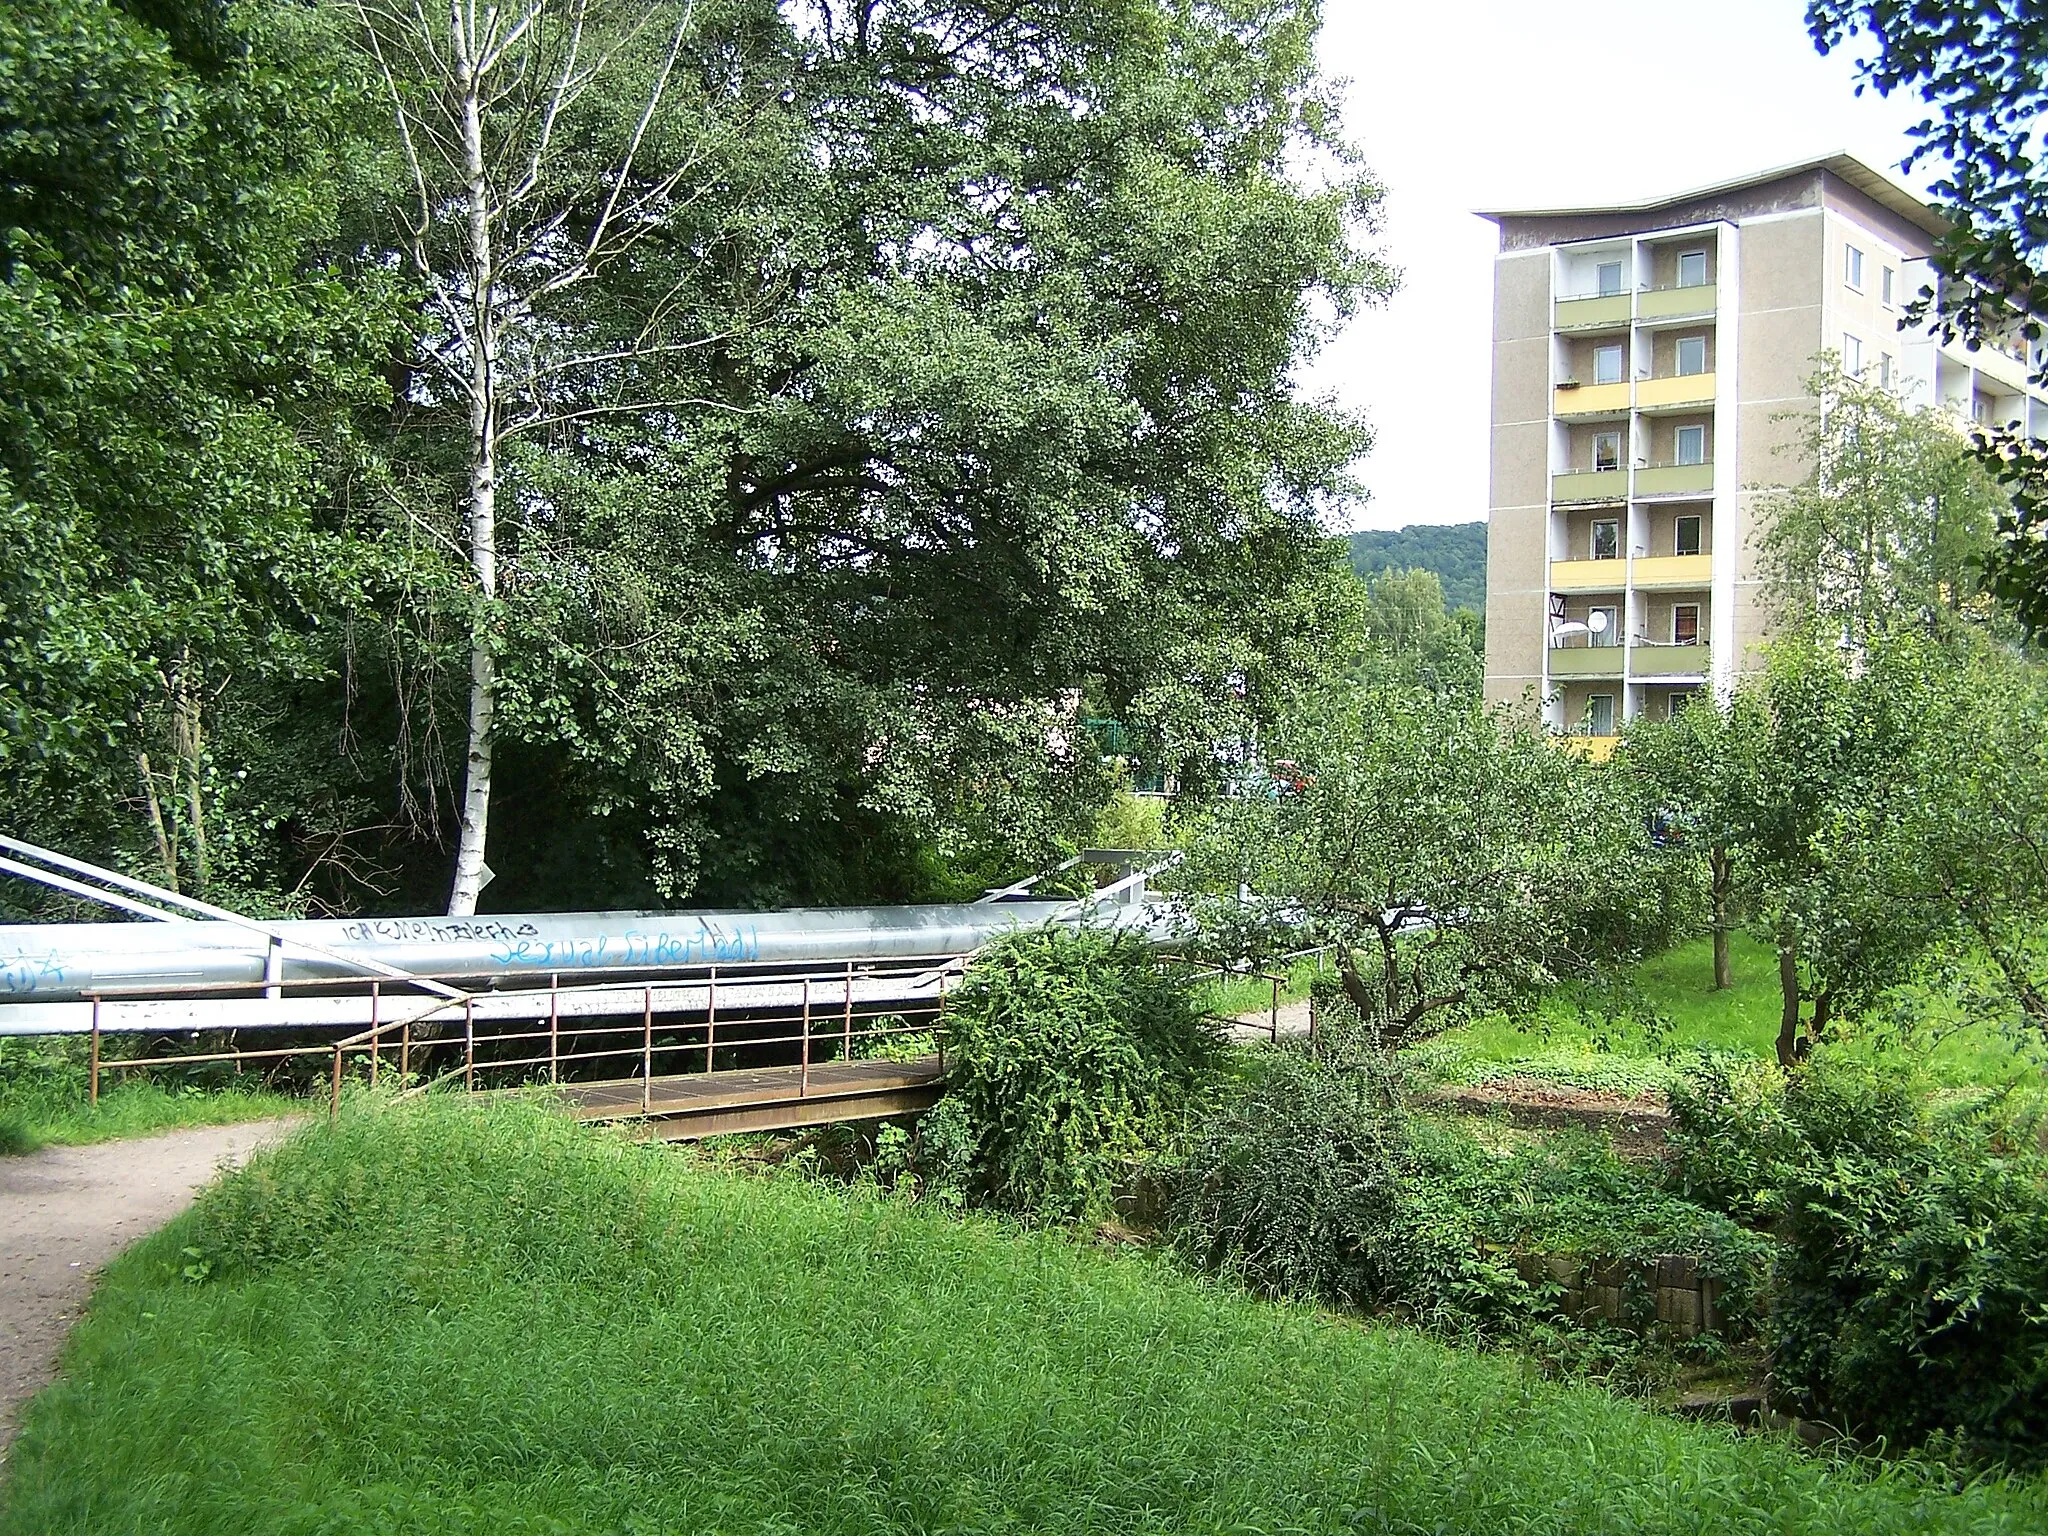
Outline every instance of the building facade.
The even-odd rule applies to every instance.
[[[2017,422],[2048,436],[2048,402],[2030,388],[2024,341],[1970,350],[1903,327],[1904,307],[1933,280],[1927,258],[1944,225],[1920,200],[1852,157],[1837,155],[1642,206],[1485,213],[1501,232],[1495,269],[1486,686],[1490,701],[1532,700],[1551,728],[1590,737],[1588,750],[1603,756],[1626,720],[1665,717],[1703,689],[1722,694],[1757,663],[1771,621],[1753,535],[1777,491],[1806,475],[1795,449],[1818,355],[1835,351],[1844,369],[1983,422]]]

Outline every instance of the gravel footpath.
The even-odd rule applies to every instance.
[[[223,1166],[236,1166],[257,1148],[286,1134],[300,1122],[283,1119],[192,1129],[80,1147],[51,1147],[23,1157],[0,1157],[0,1468],[22,1405],[53,1377],[64,1336],[83,1310],[98,1271],[108,1260],[182,1211]]]

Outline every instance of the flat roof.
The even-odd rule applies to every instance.
[[[1702,200],[1816,170],[1827,172],[1936,238],[1948,232],[1949,222],[1894,179],[1847,152],[1837,152],[1743,177],[1645,201],[1565,208],[1498,210],[1476,210],[1477,216],[1499,223],[1508,219],[1533,219],[1650,212],[1680,204]]]

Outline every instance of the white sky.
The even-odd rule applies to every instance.
[[[1804,30],[1802,0],[1328,0],[1321,54],[1325,73],[1346,80],[1346,129],[1388,191],[1382,249],[1403,274],[1401,289],[1386,307],[1364,312],[1301,373],[1304,388],[1366,411],[1378,441],[1358,470],[1372,500],[1351,514],[1355,528],[1477,520],[1486,516],[1493,227],[1470,211],[1638,201],[1845,149],[1895,177],[1909,145],[1904,129],[1926,114],[1918,98],[1856,96],[1850,57],[1819,58]]]

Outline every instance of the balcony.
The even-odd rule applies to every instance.
[[[1633,562],[1632,579],[1637,589],[1696,589],[1709,587],[1712,579],[1712,554],[1652,557],[1639,555]],[[1555,566],[1553,566],[1553,587],[1555,587]]]
[[[1626,328],[1631,319],[1631,295],[1623,294],[1558,299],[1554,307],[1554,326],[1561,331]]]
[[[1661,465],[1637,469],[1635,476],[1635,494],[1640,497],[1710,493],[1713,489],[1714,475],[1712,462],[1692,464]]]
[[[1557,386],[1554,391],[1554,414],[1560,418],[1567,418],[1626,414],[1630,408],[1630,385],[1625,382],[1591,385],[1568,383]]]
[[[1549,649],[1549,676],[1555,680],[1590,679],[1620,679],[1624,674],[1625,649],[1619,644],[1602,645],[1554,646]]]
[[[1619,593],[1626,584],[1626,563],[1619,559],[1555,560],[1551,562],[1549,588],[1553,593]]]
[[[1552,476],[1552,503],[1619,502],[1628,497],[1628,472],[1623,469],[1568,472]]]
[[[1717,309],[1717,286],[1713,284],[1698,284],[1689,286],[1658,288],[1643,292],[1638,299],[1636,315],[1645,322],[1713,315]]]
[[[1665,376],[1640,380],[1635,387],[1635,399],[1638,409],[1649,411],[1695,408],[1712,404],[1716,395],[1716,374],[1709,373]]]
[[[1703,679],[1711,670],[1711,648],[1705,644],[1675,644],[1638,641],[1630,649],[1629,671],[1632,679]]]
[[[1613,757],[1621,741],[1620,735],[1599,736],[1581,735],[1564,735],[1556,738],[1561,748],[1587,761],[1595,763],[1606,763]]]

